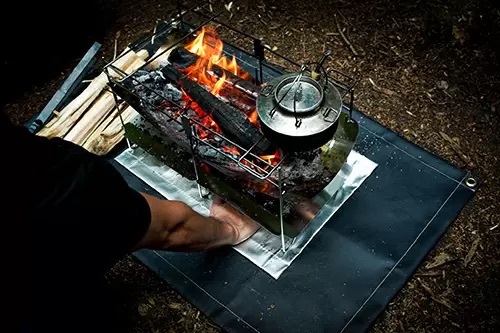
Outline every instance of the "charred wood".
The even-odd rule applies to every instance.
[[[247,116],[240,111],[223,102],[204,88],[185,76],[176,69],[171,66],[165,66],[162,70],[164,76],[178,83],[191,99],[199,105],[203,111],[210,115],[222,130],[225,136],[245,149],[250,149],[255,143],[256,145],[252,152],[259,155],[269,154],[274,153],[276,149],[247,118]]]
[[[218,98],[224,102],[239,110],[243,111],[244,113],[248,115],[256,110],[256,99],[240,91],[235,89],[230,86],[221,89]]]

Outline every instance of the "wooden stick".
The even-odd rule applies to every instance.
[[[83,145],[89,136],[91,136],[94,131],[99,125],[108,115],[112,111],[115,106],[115,100],[113,95],[111,92],[105,91],[101,95],[77,123],[64,137],[64,139],[80,145]],[[127,74],[131,73],[146,62],[140,58],[134,60],[130,66],[124,70]]]
[[[88,150],[91,150],[94,143],[97,137],[101,135],[109,124],[114,121],[118,114],[123,111],[123,103],[117,108],[117,107],[113,108],[113,109],[109,114],[98,126],[92,134],[88,136],[82,146]]]
[[[60,116],[56,118],[54,122],[49,124],[50,126],[43,128],[36,134],[40,136],[45,136],[50,138],[55,137],[63,137],[81,117],[89,107],[95,100],[99,95],[101,91],[95,90],[91,96],[85,100],[83,104],[79,106],[79,108],[74,111],[70,113],[65,113],[66,117],[64,118]]]
[[[95,129],[99,124],[107,115],[112,109],[115,103],[113,94],[107,91],[104,91],[90,108],[86,111],[84,115],[64,137],[65,140],[81,145],[85,140]]]
[[[126,123],[130,122],[130,121],[139,114],[130,106],[129,106],[122,111],[121,120],[119,115],[116,112],[113,119],[108,125],[100,134],[95,136],[84,145],[84,148],[96,154],[100,155],[104,155],[110,152],[124,137],[125,132],[122,123]]]
[[[358,56],[358,53],[343,32],[341,28],[338,20],[336,14],[334,14],[334,19],[336,23],[337,28],[340,35],[344,41],[348,46],[352,52],[355,56]]]

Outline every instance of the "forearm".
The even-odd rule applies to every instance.
[[[136,248],[146,248],[167,250],[174,251],[201,251],[220,246],[233,244],[236,236],[236,232],[232,226],[228,224],[209,217],[205,217],[197,213],[185,204],[177,201],[172,201],[162,200],[146,194],[143,194],[151,208],[151,224],[146,234]]]

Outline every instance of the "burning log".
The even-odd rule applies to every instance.
[[[214,76],[218,79],[225,77],[225,83],[255,98],[257,98],[261,88],[253,82],[256,80],[247,74],[241,77],[228,70],[221,67],[216,64],[211,64],[207,70],[208,74]],[[177,47],[171,51],[168,60],[172,66],[182,70],[190,67],[203,60],[196,54],[190,52],[183,47]]]
[[[239,110],[243,111],[249,118],[253,112],[256,111],[256,100],[249,96],[243,93],[231,88],[231,86],[227,87],[229,88],[224,87],[219,91],[218,98],[224,102]]]
[[[178,83],[191,99],[199,105],[201,109],[210,115],[221,129],[225,136],[245,149],[250,149],[255,143],[254,153],[260,155],[272,153],[276,150],[272,145],[248,119],[248,117],[238,110],[225,103],[198,84],[180,73],[177,69],[170,66],[165,66],[162,70],[164,76],[174,82]]]
[[[239,77],[230,71],[223,68],[217,65],[210,65],[211,69],[206,71],[207,74],[217,80],[223,77],[227,86],[222,88],[219,92],[218,98],[238,109],[248,114],[252,112],[256,109],[256,98],[260,90],[260,87],[252,83],[253,78],[249,77],[245,79]],[[148,64],[147,69],[152,71],[170,64],[179,70],[183,71],[193,66],[199,61],[204,60],[197,55],[188,51],[183,47],[179,47],[166,51],[160,57],[162,61],[155,61],[151,64]]]

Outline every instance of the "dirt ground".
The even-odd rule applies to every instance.
[[[355,98],[357,107],[392,130],[463,169],[469,170],[484,181],[474,200],[453,224],[413,277],[379,317],[372,328],[372,332],[500,332],[500,212],[497,200],[500,194],[499,168],[500,51],[500,11],[496,1],[435,0],[429,1],[402,0],[272,1],[234,1],[230,23],[260,37],[269,45],[299,62],[319,58],[325,49],[333,51],[329,66],[334,66],[360,79]],[[219,328],[151,272],[128,257],[115,266],[107,277],[116,300],[116,312],[124,332],[219,332]],[[93,31],[91,37],[99,38],[103,45],[103,61],[111,59],[116,38],[119,50],[152,29],[156,20],[168,16],[172,5],[163,1],[143,0],[97,1],[97,5],[104,15],[99,16],[100,32]],[[72,55],[54,65],[51,74],[43,76],[31,86],[22,87],[22,92],[8,96],[5,107],[12,119],[21,123],[43,108],[77,62],[78,56]]]

